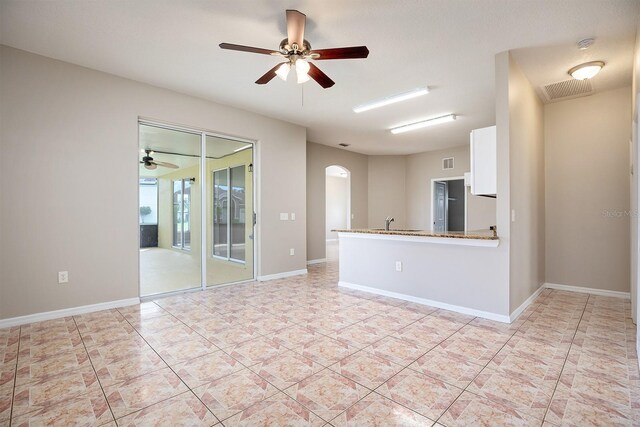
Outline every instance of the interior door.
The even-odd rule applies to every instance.
[[[434,213],[433,232],[446,232],[446,221],[447,217],[446,208],[446,184],[442,182],[434,182]]]

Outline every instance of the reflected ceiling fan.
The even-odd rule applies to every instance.
[[[312,50],[310,43],[304,37],[306,15],[296,10],[286,10],[287,30],[287,37],[281,42],[278,51],[247,46],[225,43],[219,44],[220,48],[224,49],[284,57],[286,61],[278,64],[257,80],[255,84],[265,84],[272,80],[276,75],[286,81],[289,72],[293,67],[296,71],[297,83],[303,83],[312,78],[325,89],[336,84],[328,76],[312,63],[307,60],[316,60],[351,59],[367,58],[369,51],[366,46],[347,47]]]
[[[149,170],[155,170],[158,166],[170,168],[174,169],[178,169],[180,167],[171,163],[156,161],[151,156],[154,152],[148,149],[143,150],[145,154],[139,164],[144,164],[144,167]]]

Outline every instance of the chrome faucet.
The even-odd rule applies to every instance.
[[[390,223],[394,221],[394,218],[388,216],[385,220],[385,231],[389,231],[390,229]]]

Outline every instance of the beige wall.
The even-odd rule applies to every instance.
[[[510,309],[513,312],[545,282],[545,217],[544,128],[543,105],[529,81],[513,58],[509,56],[508,96],[509,100],[509,147],[510,169],[510,208],[512,213],[510,236]]]
[[[1,200],[0,207],[2,246],[0,257],[0,318],[5,318],[138,296],[138,118],[141,117],[258,140],[257,171],[259,184],[259,275],[304,269],[306,258],[306,133],[305,128],[255,114],[3,46],[0,50],[0,120],[0,154]],[[69,270],[70,284],[57,285],[57,271]],[[296,212],[297,221],[279,221],[279,212]],[[296,248],[296,256],[289,256],[289,248]]]
[[[632,87],[632,163],[634,172],[631,178],[631,188],[630,203],[631,209],[640,215],[640,209],[639,196],[640,188],[638,176],[638,171],[640,155],[640,151],[638,146],[638,102],[640,99],[637,92],[640,91],[640,20],[639,18],[637,29],[634,57]],[[631,268],[631,287],[632,315],[633,321],[637,324],[638,305],[640,305],[640,295],[638,283],[640,275],[638,273],[638,262],[640,257],[638,215],[634,215],[631,219],[631,239],[630,246]],[[640,339],[640,328],[638,328],[637,335]],[[638,340],[637,345],[640,349],[640,340]]]
[[[629,121],[631,114],[631,87],[626,87],[581,98],[545,105],[546,193],[546,281],[551,283],[628,292],[630,288],[630,219],[628,213],[630,204],[629,143],[631,136]]]
[[[462,146],[448,149],[409,155],[406,160],[406,195],[407,228],[413,229],[430,230],[431,226],[432,193],[431,184],[432,179],[461,176],[470,171],[470,157],[469,141]],[[467,230],[474,230],[489,229],[489,227],[496,224],[496,199],[470,195],[470,189],[466,187],[467,195]],[[442,158],[454,157],[454,170],[442,170]]]
[[[351,212],[353,217],[351,221],[352,228],[366,228],[368,224],[368,195],[367,191],[368,169],[368,157],[365,155],[310,142],[307,142],[306,174],[307,180],[307,260],[325,259],[326,246],[325,223],[325,192],[326,166],[337,165],[350,171],[351,183]]]
[[[394,218],[391,228],[399,229],[406,228],[407,221],[406,208],[406,156],[368,156],[368,197],[369,203],[368,208],[369,228],[383,228],[385,224],[385,219],[388,215]]]

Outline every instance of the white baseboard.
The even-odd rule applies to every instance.
[[[59,318],[69,316],[83,314],[103,310],[128,306],[138,304],[140,303],[140,299],[136,297],[127,299],[111,301],[107,302],[69,308],[33,314],[5,319],[0,319],[0,328],[4,328]]]
[[[408,295],[355,284],[343,281],[339,281],[338,285],[342,287],[348,288],[399,299],[424,305],[439,308],[464,314],[470,315],[487,319],[504,323],[510,323],[510,316],[493,313],[445,303],[440,302]]]
[[[290,277],[299,275],[303,275],[308,273],[307,269],[306,268],[304,269],[279,273],[267,275],[259,276],[257,278],[258,281],[265,281],[278,279]]]
[[[510,323],[514,322],[522,313],[539,295],[545,287],[544,283],[539,286],[540,287],[515,310],[510,314]]]
[[[321,258],[323,259],[317,259],[309,260],[307,261],[307,265],[310,265],[324,263],[328,260],[325,258]]]
[[[567,285],[551,283],[545,283],[544,286],[546,288],[559,290],[573,292],[586,293],[601,296],[610,297],[614,297],[626,299],[630,299],[630,292],[624,292],[582,287]]]

